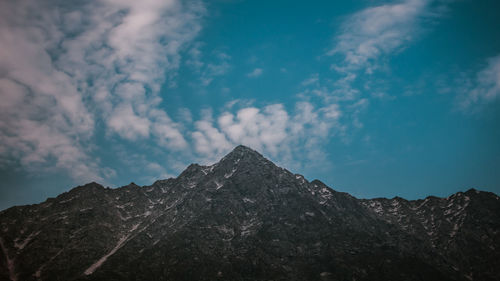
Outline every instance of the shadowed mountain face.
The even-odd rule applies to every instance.
[[[14,207],[0,213],[0,280],[267,280],[500,280],[500,199],[495,194],[471,190],[444,198],[429,197],[424,200],[408,201],[401,198],[360,200],[345,193],[336,192],[317,180],[309,182],[302,177],[277,166],[248,147],[239,146],[219,162],[211,166],[190,165],[179,177],[158,181],[150,186],[140,187],[134,184],[115,189],[105,188],[96,183],[86,184],[36,205]]]

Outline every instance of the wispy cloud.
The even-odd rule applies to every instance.
[[[343,59],[342,63],[332,66],[339,71],[350,71],[363,69],[367,73],[371,73],[378,67],[379,59],[388,55],[392,55],[402,49],[419,34],[421,19],[427,14],[426,9],[431,0],[408,0],[392,4],[386,4],[365,9],[349,17],[342,25],[341,31],[335,39],[335,47],[328,52],[329,55],[340,55]]]
[[[326,53],[336,60],[330,67],[342,76],[335,84],[335,97],[342,96],[353,99],[361,95],[379,98],[394,98],[387,95],[383,86],[379,88],[376,84],[372,83],[374,74],[384,73],[388,67],[389,59],[401,52],[417,39],[438,19],[446,15],[448,3],[454,0],[404,0],[366,8],[348,17],[342,24],[340,30],[333,40],[334,46]]]
[[[485,67],[477,72],[474,79],[465,79],[460,82],[460,87],[456,90],[460,93],[459,98],[459,106],[461,110],[468,111],[475,108],[474,107],[483,105],[498,99],[500,96],[500,55],[489,58]]]
[[[203,86],[209,86],[216,77],[225,75],[231,68],[230,59],[231,61],[231,56],[224,52],[220,51],[213,51],[210,60],[205,59],[203,55],[202,48],[204,44],[200,42],[196,42],[193,46],[189,51],[189,57],[185,63],[193,68],[195,73],[199,74],[201,82]]]
[[[308,78],[301,82],[301,85],[304,86],[308,86],[314,84],[316,84],[319,80],[319,75],[320,74],[317,73],[313,74]]]
[[[263,69],[261,68],[255,68],[254,70],[247,74],[247,76],[251,78],[255,78],[261,76],[263,73]]]
[[[331,65],[331,69],[335,71],[338,77],[330,83],[326,83],[314,77],[303,82],[303,86],[310,86],[300,95],[305,96],[317,96],[323,98],[325,103],[336,103],[343,102],[347,108],[351,107],[353,126],[358,127],[364,126],[358,116],[362,108],[366,108],[372,98],[389,100],[396,98],[386,93],[387,89],[377,76],[384,74],[388,68],[388,61],[415,41],[428,27],[430,23],[446,14],[446,6],[451,0],[405,0],[369,7],[353,14],[345,19],[333,40],[333,47],[326,53],[335,61]]]

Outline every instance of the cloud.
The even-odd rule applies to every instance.
[[[225,74],[230,70],[231,66],[229,62],[231,58],[230,56],[224,53],[217,53],[216,58],[218,58],[218,62],[212,63],[208,63],[200,78],[204,86],[209,85],[215,77],[224,75]]]
[[[253,71],[247,74],[247,77],[254,78],[261,76],[263,72],[263,69],[259,68],[255,68]]]
[[[68,4],[59,0],[49,1],[19,0],[0,3],[0,110],[0,154],[2,158],[15,159],[27,169],[50,167],[65,170],[78,181],[103,180],[116,172],[101,166],[100,161],[94,159],[96,140],[102,130],[108,139],[149,144],[145,150],[161,151],[171,159],[167,164],[180,169],[186,164],[181,162],[195,159],[214,161],[238,144],[249,145],[292,169],[304,165],[320,165],[325,157],[324,146],[336,135],[342,135],[346,129],[346,122],[351,122],[355,128],[363,126],[357,115],[370,103],[351,85],[366,68],[368,73],[376,69],[379,59],[404,47],[418,29],[418,24],[428,5],[428,1],[407,0],[397,4],[388,4],[366,9],[347,19],[336,39],[336,46],[330,50],[329,55],[341,57],[341,62],[334,67],[344,75],[331,85],[315,73],[301,83],[305,90],[297,102],[289,108],[280,103],[258,106],[251,101],[230,102],[216,111],[206,110],[199,117],[184,107],[176,113],[176,120],[163,108],[169,97],[160,89],[175,85],[179,67],[184,62],[194,70],[203,86],[207,86],[231,70],[231,56],[221,50],[206,51],[204,43],[195,41],[201,27],[201,19],[206,13],[204,5],[200,1],[160,0],[113,0],[79,1]],[[170,171],[160,169],[161,162],[151,162],[141,158],[141,166],[150,172],[166,174]],[[246,75],[255,79],[263,74],[263,68],[256,68]],[[488,83],[478,79],[478,86]],[[280,68],[284,74],[288,69]]]
[[[312,73],[311,77],[301,82],[302,87],[303,86],[307,86],[312,84],[316,84],[319,80],[319,74],[317,73],[313,74]]]
[[[295,111],[288,112],[282,104],[272,104],[260,108],[252,106],[235,109],[229,108],[215,118],[211,114],[206,114],[204,118],[196,123],[196,129],[192,134],[194,148],[199,155],[202,162],[209,163],[215,161],[235,146],[241,144],[249,146],[271,157],[280,163],[292,168],[303,168],[303,166],[312,166],[312,160],[319,164],[324,156],[322,149],[323,145],[340,127],[339,120],[342,115],[339,105],[333,104],[326,107],[315,108],[311,103],[303,101],[296,104]],[[322,154],[323,157],[315,158]]]
[[[300,95],[307,99],[321,98],[325,104],[339,104],[343,106],[343,111],[348,113],[351,124],[360,129],[363,125],[359,117],[362,111],[369,103],[368,98],[383,99],[391,99],[395,98],[386,93],[388,87],[381,78],[387,68],[387,62],[419,37],[429,24],[446,13],[446,6],[451,0],[404,0],[396,2],[372,6],[361,10],[347,17],[343,22],[333,40],[334,46],[326,53],[335,61],[330,66],[339,76],[334,80],[322,80],[313,75],[310,79],[304,81],[302,85],[306,87]]]
[[[330,67],[342,76],[334,84],[334,90],[330,90],[331,98],[336,99],[340,98],[355,100],[364,95],[379,98],[391,99],[395,97],[385,94],[387,88],[382,80],[375,81],[374,75],[384,74],[384,70],[388,69],[387,64],[390,58],[395,56],[422,35],[427,28],[439,18],[447,13],[447,7],[452,0],[405,0],[392,3],[378,5],[366,8],[348,17],[341,25],[340,30],[333,39],[334,46],[326,53],[336,60]]]
[[[231,61],[231,56],[224,52],[218,51],[214,51],[211,56],[212,61],[205,62],[203,57],[203,53],[201,49],[204,45],[200,42],[196,42],[190,50],[188,51],[189,57],[186,61],[186,64],[190,66],[194,69],[194,72],[200,75],[200,80],[203,86],[209,86],[216,77],[225,75],[231,68],[230,59]]]
[[[487,65],[477,73],[475,79],[471,81],[467,80],[460,82],[461,86],[458,90],[461,94],[459,100],[460,100],[459,105],[462,110],[467,110],[476,105],[480,105],[488,103],[498,99],[500,96],[500,55],[487,59]]]
[[[68,4],[58,1],[15,0],[0,3],[0,94],[2,98],[2,109],[0,123],[0,155],[19,160],[20,164],[28,168],[36,164],[50,166],[53,160],[56,167],[66,170],[77,180],[100,179],[114,173],[107,173],[89,156],[92,152],[95,133],[101,127],[109,137],[117,137],[133,140],[152,138],[159,144],[170,149],[182,149],[188,145],[182,134],[183,126],[174,122],[160,106],[164,97],[160,96],[160,88],[165,82],[174,81],[180,62],[180,53],[195,37],[201,28],[199,21],[205,12],[203,5],[196,1],[186,2],[174,0],[120,1],[113,0],[79,1]]]
[[[392,4],[386,4],[365,9],[353,15],[346,20],[341,27],[341,31],[335,39],[336,45],[327,53],[330,55],[338,55],[342,56],[343,60],[342,64],[333,67],[341,72],[364,69],[366,73],[372,73],[378,66],[378,61],[382,56],[391,55],[405,47],[407,43],[411,42],[419,32],[419,24],[422,17],[426,15],[426,9],[431,0],[408,0]]]
[[[289,116],[281,104],[275,104],[264,107],[262,110],[254,107],[248,107],[239,110],[236,115],[226,112],[218,118],[218,124],[221,130],[234,144],[239,143],[244,143],[258,150],[265,150],[270,152],[271,154],[276,155],[278,149],[277,147],[287,136],[286,128]]]
[[[125,138],[133,140],[137,139],[139,137],[147,137],[149,134],[151,123],[148,119],[137,115],[132,108],[130,104],[125,103],[116,107],[108,120],[108,127]]]

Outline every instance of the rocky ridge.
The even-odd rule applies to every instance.
[[[106,188],[96,183],[78,187],[40,204],[14,207],[0,212],[0,280],[260,280],[500,280],[500,250],[500,201],[496,194],[471,190],[457,193],[447,198],[430,197],[411,201],[400,198],[357,199],[345,193],[335,191],[318,180],[309,182],[302,176],[278,167],[249,147],[239,146],[213,166],[191,165],[177,177],[158,181],[149,186],[142,187],[132,184],[116,189]]]

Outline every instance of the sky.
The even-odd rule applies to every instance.
[[[500,2],[496,0],[309,1],[153,0],[0,0],[0,210],[14,205],[38,203],[84,183],[95,181],[112,188],[132,183],[148,185],[159,179],[175,177],[190,163],[213,164],[239,144],[248,145],[281,166],[310,180],[319,179],[334,189],[362,198],[401,196],[408,199],[424,198],[429,195],[445,196],[472,188],[500,193]]]

